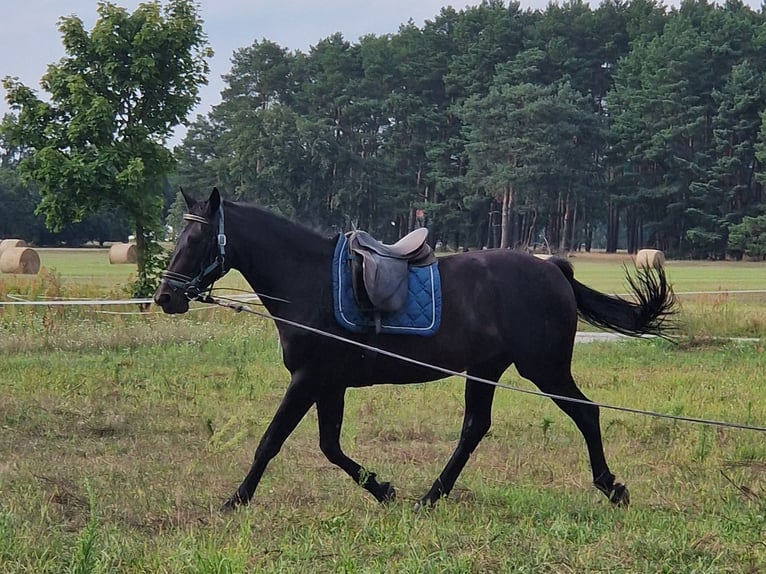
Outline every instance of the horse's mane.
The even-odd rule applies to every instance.
[[[266,226],[271,230],[283,234],[287,234],[291,239],[300,241],[304,240],[306,241],[324,239],[329,239],[320,232],[310,228],[302,223],[296,222],[282,215],[265,208],[249,202],[233,201],[226,200],[225,204],[235,208],[235,210],[243,215],[244,219],[255,223],[259,226]]]

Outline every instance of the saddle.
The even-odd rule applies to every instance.
[[[347,238],[351,264],[353,292],[358,304],[371,307],[377,311],[397,311],[406,304],[408,295],[408,275],[410,267],[428,266],[435,262],[436,258],[431,248],[426,242],[428,231],[425,227],[413,231],[392,245],[385,244],[375,239],[365,231],[355,230],[347,233]]]

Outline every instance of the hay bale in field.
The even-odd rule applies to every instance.
[[[34,249],[26,247],[13,247],[4,250],[0,255],[0,270],[2,273],[23,274],[37,274],[40,269],[40,259],[38,254]]]
[[[635,258],[635,264],[637,268],[649,268],[660,269],[664,267],[665,261],[664,253],[662,251],[653,249],[644,249],[639,250]]]
[[[24,240],[18,239],[4,239],[0,241],[0,255],[6,250],[11,248],[20,247],[27,247],[28,245]]]
[[[111,246],[109,252],[109,264],[133,264],[137,262],[137,248],[135,244],[129,243],[118,243]]]

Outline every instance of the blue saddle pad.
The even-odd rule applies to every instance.
[[[401,309],[391,312],[380,312],[380,333],[430,336],[437,332],[441,318],[441,291],[438,261],[428,266],[410,268],[408,278],[408,296],[406,305]],[[340,325],[350,331],[358,333],[375,331],[376,325],[374,309],[360,307],[354,296],[352,283],[350,259],[352,255],[349,251],[347,237],[341,234],[336,245],[332,265],[334,311],[336,319]]]

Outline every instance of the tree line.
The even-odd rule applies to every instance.
[[[235,198],[254,201],[321,229],[365,228],[390,241],[425,223],[434,239],[453,246],[527,247],[542,243],[556,251],[596,245],[607,249],[657,247],[680,257],[762,256],[766,224],[763,188],[766,153],[766,30],[763,14],[733,0],[719,6],[703,0],[687,0],[671,10],[652,0],[606,0],[594,9],[579,0],[550,5],[544,10],[521,9],[519,3],[491,0],[460,10],[446,8],[421,27],[407,22],[395,34],[346,41],[339,33],[319,41],[306,52],[291,51],[265,38],[235,52],[220,104],[192,124],[179,150],[179,181],[195,190],[219,185]]]
[[[17,81],[4,81],[17,115],[6,119],[0,133],[0,204],[14,206],[14,215],[0,209],[0,236],[38,209],[56,229],[67,231],[69,221],[84,220],[90,236],[98,220],[114,230],[127,221],[150,245],[164,215],[174,227],[182,206],[171,204],[178,184],[201,195],[217,184],[229,198],[255,202],[327,233],[359,227],[391,242],[417,226],[429,226],[432,240],[453,247],[541,247],[556,251],[598,247],[611,251],[655,246],[677,257],[766,257],[766,81],[766,16],[735,0],[717,6],[704,0],[688,0],[671,9],[653,0],[605,0],[596,8],[575,0],[538,10],[522,9],[519,3],[491,0],[460,10],[446,8],[421,26],[406,22],[395,34],[365,36],[353,43],[336,34],[320,40],[306,52],[288,49],[264,38],[234,52],[219,105],[193,122],[172,157],[161,148],[171,128],[186,117],[206,73],[209,53],[195,5],[188,0],[170,0],[163,14],[155,3],[143,4],[132,14],[107,4],[100,7],[100,18],[90,36],[77,18],[62,18],[61,34],[70,57],[44,77],[44,87],[64,104],[48,107]],[[84,182],[91,186],[86,209],[79,203]],[[79,149],[77,159],[67,158],[70,149]]]

